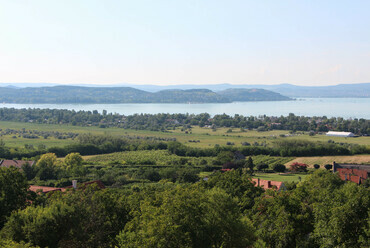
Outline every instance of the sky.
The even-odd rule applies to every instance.
[[[344,83],[355,83],[370,82],[370,1],[330,0],[279,0],[197,0],[64,0],[0,0],[0,83],[41,82],[63,84],[151,84],[164,85],[187,84],[217,84],[221,83],[242,84],[274,84],[289,83],[299,85],[332,85]]]

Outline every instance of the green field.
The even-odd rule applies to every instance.
[[[166,150],[145,150],[141,151],[136,151],[118,152],[109,154],[90,156],[85,160],[94,164],[100,164],[104,165],[117,164],[125,166],[152,166],[157,167],[159,166],[164,167],[181,165],[192,166],[196,167],[201,166],[212,165],[213,158],[207,157],[195,158],[197,157],[181,157],[170,153]]]
[[[265,180],[275,181],[290,182],[300,182],[299,178],[301,178],[301,181],[304,181],[307,176],[309,176],[309,174],[299,174],[277,173],[256,173],[253,177],[255,178],[259,178]]]
[[[148,137],[175,138],[182,143],[194,147],[204,148],[205,147],[212,147],[217,144],[220,145],[226,145],[228,141],[236,146],[241,146],[244,141],[253,144],[256,142],[260,144],[270,144],[273,142],[281,140],[292,140],[299,139],[303,140],[327,142],[329,140],[336,142],[357,144],[370,146],[370,137],[347,138],[337,137],[329,137],[322,135],[309,136],[308,134],[298,134],[292,135],[288,131],[278,130],[262,132],[254,131],[243,131],[235,128],[228,132],[229,128],[219,128],[215,131],[208,128],[193,127],[191,130],[181,131],[181,128],[164,132],[143,130],[136,130],[116,128],[101,128],[93,126],[88,126],[84,127],[68,125],[42,124],[12,122],[0,122],[0,129],[4,130],[7,129],[20,130],[24,128],[28,130],[53,131],[64,132],[102,134],[117,136],[126,136],[124,135]],[[26,144],[37,146],[42,143],[48,147],[53,146],[62,146],[76,142],[71,139],[64,139],[62,140],[50,138],[46,139],[41,138],[37,139],[13,138],[13,135],[6,135],[1,137],[7,146],[14,147],[23,146]],[[291,135],[286,137],[281,137],[281,135]]]

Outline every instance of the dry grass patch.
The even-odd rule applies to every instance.
[[[370,164],[370,155],[354,155],[352,156],[330,156],[310,157],[299,157],[285,164],[287,166],[295,162],[304,163],[308,165],[312,168],[314,164],[318,164],[322,166],[326,164],[332,164],[334,161],[338,163],[344,163],[365,164]]]

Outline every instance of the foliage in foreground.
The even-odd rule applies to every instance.
[[[117,236],[120,247],[218,247],[246,247],[252,244],[255,238],[252,225],[248,219],[242,217],[237,205],[237,201],[223,191],[218,189],[209,190],[209,191],[193,187],[185,187],[177,186],[163,192],[155,192],[154,196],[146,198],[140,203],[140,209],[134,210],[133,213],[134,218],[129,222],[121,233]]]
[[[11,184],[7,187],[2,187],[1,206],[8,206],[13,211],[0,215],[0,221],[5,224],[0,233],[0,244],[4,247],[38,246],[43,247],[218,247],[302,247],[306,248],[327,247],[360,248],[369,247],[370,233],[370,189],[364,186],[342,181],[337,175],[322,169],[317,170],[304,181],[284,193],[270,190],[265,191],[253,184],[249,176],[241,169],[209,176],[209,180],[191,184],[175,183],[164,181],[148,186],[135,185],[130,188],[100,190],[91,186],[84,190],[70,190],[65,193],[55,192],[48,195],[39,195],[32,200],[32,205],[27,206],[27,200],[22,204],[4,196],[11,193],[16,200],[27,194],[27,188],[16,189],[18,184]],[[14,169],[1,169],[0,174],[7,175],[11,178],[22,178],[22,174]],[[0,185],[5,185],[6,177],[0,175]]]

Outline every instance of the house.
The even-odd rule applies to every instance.
[[[17,160],[0,160],[0,167],[4,167],[8,168],[11,167],[15,167],[19,169],[21,169],[23,165],[28,164],[31,166],[33,166],[35,163],[35,161],[31,161]]]
[[[273,189],[279,191],[285,191],[286,189],[286,187],[284,183],[279,181],[275,181],[265,180],[257,178],[252,178],[252,180],[255,184],[257,186],[261,187],[265,190],[269,189]]]
[[[103,189],[105,189],[105,185],[99,180],[81,183],[77,188],[77,180],[72,180],[72,184],[71,186],[63,187],[64,188],[50,187],[44,186],[30,185],[29,190],[34,192],[37,193],[46,193],[58,191],[65,192],[66,190],[74,188],[75,189],[84,189],[89,185],[91,185],[96,184],[98,188]]]
[[[326,133],[326,136],[344,137],[355,137],[355,135],[351,132],[342,132],[330,131]]]
[[[348,164],[341,164],[333,162],[333,173],[339,172],[338,173],[339,175],[342,180],[346,181],[350,181],[354,182],[358,184],[361,184],[370,177],[370,165],[366,165]]]

